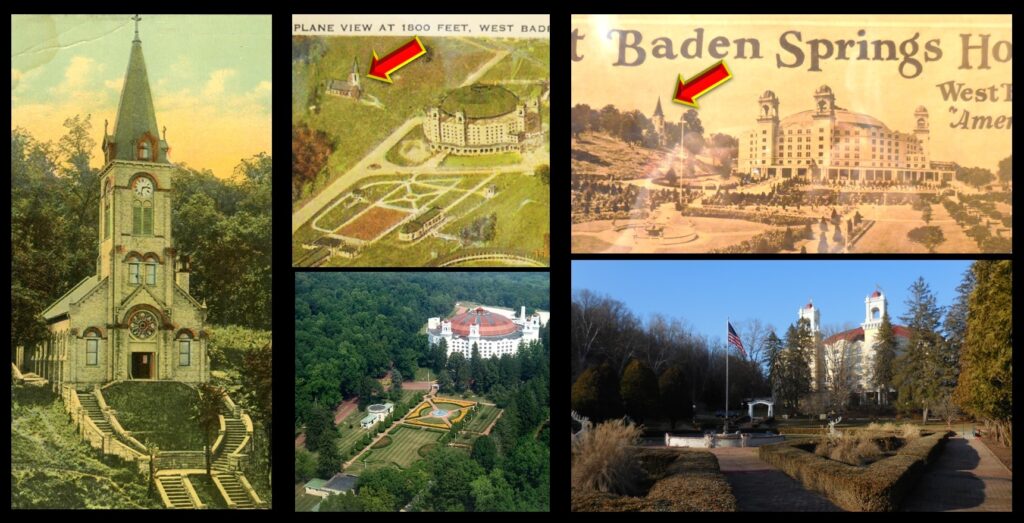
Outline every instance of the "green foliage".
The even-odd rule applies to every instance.
[[[199,401],[197,390],[185,384],[176,382],[157,382],[129,381],[114,384],[102,390],[103,397],[110,407],[117,411],[118,420],[126,431],[137,432],[136,437],[146,446],[155,445],[162,450],[194,450],[202,448],[206,441],[201,426],[194,417]]]
[[[211,452],[214,438],[220,428],[220,418],[224,400],[225,392],[222,388],[208,383],[200,383],[197,388],[198,394],[198,400],[193,415],[193,419],[199,426],[205,438],[204,445],[206,456],[206,463],[207,475],[211,475],[212,459]]]
[[[497,461],[498,456],[496,447],[493,440],[488,436],[482,436],[474,440],[470,454],[470,457],[479,464],[484,470],[489,471],[493,469]]]
[[[961,181],[977,188],[990,183],[995,179],[995,175],[988,169],[977,167],[967,167],[957,166],[955,176],[956,180]]]
[[[640,422],[647,416],[656,412],[659,402],[657,377],[652,370],[639,360],[633,359],[623,372],[620,388],[620,394],[627,414]]]
[[[793,408],[797,407],[800,396],[810,390],[811,376],[809,365],[809,356],[814,349],[814,339],[807,319],[802,318],[794,325],[790,325],[785,336],[784,349],[779,357],[778,373],[779,377],[779,398],[785,406]]]
[[[317,470],[317,464],[316,460],[312,454],[304,449],[295,449],[295,482],[305,482],[315,477]]]
[[[328,479],[341,470],[341,458],[336,446],[332,444],[330,445],[322,445],[318,452],[318,457],[316,469],[317,476],[324,479]]]
[[[349,493],[345,494],[334,494],[329,496],[322,501],[319,507],[319,512],[362,512],[366,511],[362,498],[354,493]]]
[[[573,387],[572,402],[573,409],[595,422],[622,416],[622,402],[619,389],[619,381],[614,370],[607,363],[596,367],[591,367],[582,373]]]
[[[147,478],[139,473],[134,463],[122,462],[116,458],[105,457],[85,443],[69,420],[59,399],[46,388],[11,386],[11,509],[41,508],[52,509],[121,509],[162,508],[162,503],[148,495]]]
[[[944,341],[939,332],[943,310],[937,304],[936,298],[923,278],[919,278],[909,287],[910,295],[906,302],[907,313],[899,319],[907,324],[910,334],[905,351],[895,359],[895,369],[894,382],[898,391],[897,408],[904,412],[923,410],[923,415],[926,421],[928,410],[940,399],[943,373],[942,354]]]
[[[1008,260],[982,260],[974,263],[971,269],[975,283],[967,304],[967,323],[960,360],[962,367],[955,397],[958,404],[969,414],[995,424],[997,437],[1006,445],[1010,444],[1010,430],[1012,419],[1012,322],[1012,262]]]
[[[261,329],[269,328],[271,324],[271,250],[272,246],[271,217],[272,158],[264,153],[240,161],[232,178],[218,178],[208,170],[198,171],[182,165],[175,174],[172,199],[172,226],[175,243],[181,254],[190,256],[193,271],[190,282],[190,294],[201,302],[206,301],[210,312],[207,321],[216,324],[232,324]]]
[[[872,384],[876,387],[880,387],[883,392],[883,398],[888,398],[889,387],[894,383],[894,366],[898,348],[898,344],[888,312],[885,311],[874,341],[875,358],[872,373]]]
[[[427,467],[433,482],[429,488],[428,501],[435,511],[456,512],[469,511],[473,509],[472,481],[478,477],[484,474],[483,469],[464,452],[453,448],[441,447],[431,453]]]
[[[686,383],[686,376],[682,369],[674,365],[664,371],[658,380],[658,386],[661,402],[659,414],[668,418],[674,428],[676,420],[692,418],[694,414],[693,409],[693,404],[690,392],[690,384]]]
[[[534,174],[539,177],[543,184],[550,185],[550,165],[545,163],[538,165],[534,168]]]
[[[331,410],[321,405],[318,405],[313,407],[307,416],[306,427],[306,447],[312,451],[317,452],[325,446],[331,446],[337,437],[337,432],[334,427],[333,421],[334,417]]]
[[[493,470],[490,474],[481,476],[469,483],[476,512],[510,512],[516,510],[516,493],[499,470]]]

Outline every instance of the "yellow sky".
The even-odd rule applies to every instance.
[[[572,104],[585,103],[597,109],[611,102],[622,110],[637,109],[650,117],[660,96],[667,121],[677,122],[688,107],[671,102],[678,74],[690,78],[719,60],[710,56],[710,41],[720,36],[730,39],[725,60],[734,78],[698,99],[699,114],[706,133],[724,132],[737,136],[755,124],[758,108],[757,98],[766,90],[773,90],[780,99],[780,117],[813,108],[815,88],[827,83],[835,93],[837,106],[877,117],[893,130],[908,132],[915,128],[914,109],[923,104],[930,113],[932,160],[957,162],[963,165],[996,168],[998,161],[1011,154],[1012,129],[966,130],[949,128],[966,109],[973,116],[1012,116],[1012,103],[1002,101],[1005,89],[998,92],[1000,102],[946,101],[936,85],[953,80],[978,89],[1012,82],[1012,61],[998,62],[989,54],[990,69],[961,70],[962,52],[961,34],[974,33],[972,44],[981,44],[981,34],[990,34],[989,48],[1001,40],[1012,41],[1012,20],[1010,16],[881,16],[859,15],[821,16],[599,15],[576,15],[571,26],[586,37],[577,43],[577,53],[584,59],[572,62]],[[822,59],[819,71],[810,71],[810,40],[894,40],[898,47],[919,32],[917,59],[922,62],[922,73],[909,80],[899,74],[900,60],[882,61]],[[640,46],[648,53],[640,66],[612,66],[618,60],[620,36],[607,37],[610,30],[637,30],[644,36]],[[653,39],[667,37],[678,56],[684,40],[695,36],[695,28],[704,28],[702,58],[657,58],[652,56]],[[790,64],[796,59],[780,45],[780,36],[788,30],[800,31],[802,38],[788,37],[804,54],[802,66],[794,68],[777,68],[777,55]],[[760,42],[760,59],[737,59],[737,38],[754,38]],[[925,42],[938,38],[942,56],[937,61],[925,62]],[[975,66],[980,65],[980,50],[973,50],[970,55]],[[625,59],[631,63],[636,55],[627,50]],[[847,53],[855,58],[860,50],[856,46]]]
[[[262,152],[271,153],[271,40],[269,16],[184,16],[144,15],[139,28],[158,127],[166,127],[171,161],[213,171],[219,177],[229,177],[240,160]],[[105,119],[108,123],[112,133],[134,30],[128,15],[49,16],[12,16],[12,128],[23,127],[40,141],[57,140],[65,133],[63,120],[74,115],[91,115],[92,136],[96,142],[92,164],[100,168],[103,156],[100,145]]]

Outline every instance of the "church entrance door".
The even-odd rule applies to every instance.
[[[131,379],[154,379],[153,373],[154,365],[154,353],[148,352],[137,352],[132,354],[132,358]]]

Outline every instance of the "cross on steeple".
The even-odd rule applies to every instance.
[[[138,14],[135,15],[135,16],[131,18],[135,23],[135,33],[133,42],[134,41],[140,41],[138,29],[138,24],[142,19],[142,17]]]

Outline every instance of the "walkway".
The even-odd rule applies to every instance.
[[[715,448],[709,450],[718,458],[720,468],[731,486],[740,511],[751,512],[773,512],[842,511],[824,497],[808,490],[780,470],[760,460],[757,448]]]
[[[955,438],[949,440],[939,459],[932,464],[903,503],[902,511],[1012,511],[1012,474],[980,440]]]

